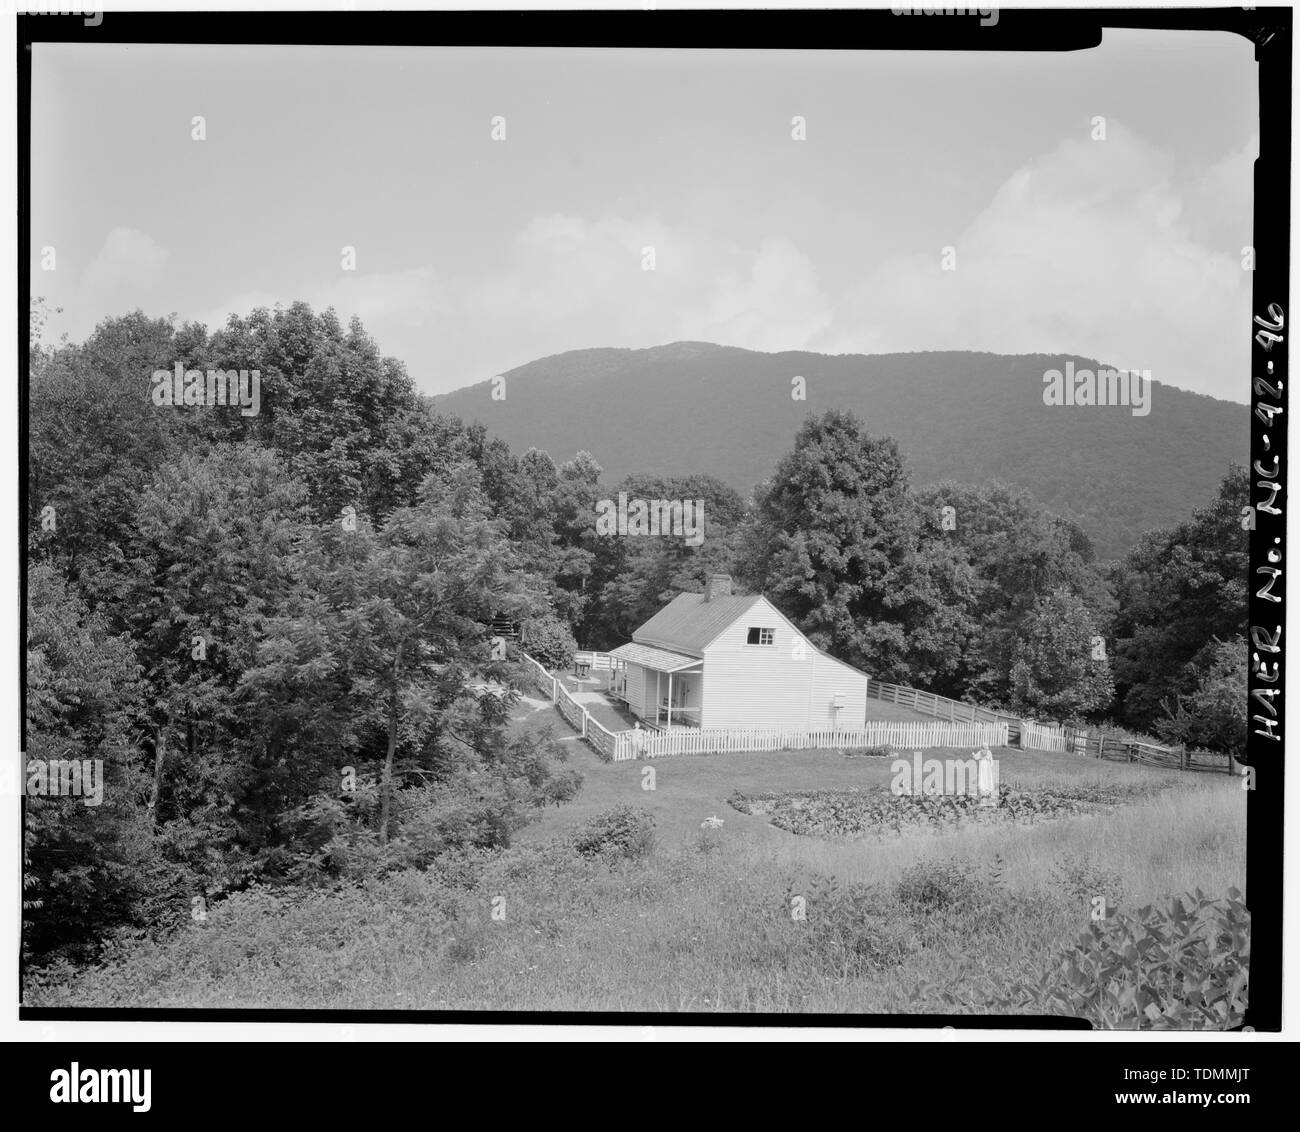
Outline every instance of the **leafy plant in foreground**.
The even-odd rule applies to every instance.
[[[649,853],[654,841],[654,818],[647,812],[625,804],[601,812],[585,823],[572,835],[571,845],[578,853],[587,858],[640,858]]]
[[[1002,1012],[1031,1012],[1087,1018],[1097,1029],[1227,1030],[1241,1024],[1248,1002],[1250,943],[1250,914],[1238,890],[1230,887],[1226,900],[1212,900],[1200,891],[1172,899],[1167,910],[1148,905],[1131,915],[1120,914],[1090,926],[1073,948],[1035,980],[1020,983],[1005,994],[963,1005]],[[947,992],[941,997],[952,1006],[960,1004],[957,996]]]

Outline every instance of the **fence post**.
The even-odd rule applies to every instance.
[[[582,721],[581,736],[584,740],[587,736],[588,730],[588,722],[589,714],[585,707],[582,711]]]

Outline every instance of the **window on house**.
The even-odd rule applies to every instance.
[[[774,644],[775,630],[771,628],[749,627],[747,637],[747,644],[754,645],[770,645]]]

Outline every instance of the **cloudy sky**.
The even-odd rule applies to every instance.
[[[50,326],[78,341],[103,317],[134,308],[220,325],[228,314],[300,299],[361,317],[384,351],[402,358],[421,390],[442,393],[551,353],[594,346],[650,346],[687,338],[773,351],[871,352],[934,349],[1081,353],[1219,398],[1247,399],[1250,284],[1241,249],[1251,243],[1251,164],[1258,150],[1256,67],[1247,41],[1220,33],[1110,32],[1096,51],[1055,54],[652,51],[36,45],[33,64],[32,291],[65,310]],[[56,270],[41,270],[43,247],[55,248]],[[344,246],[356,248],[356,270],[342,270]],[[205,118],[206,141],[192,140],[193,117]],[[793,117],[806,120],[806,141],[792,140]],[[941,269],[944,248],[956,249],[956,271]],[[505,118],[505,140],[492,140],[495,116]],[[1093,140],[1095,117],[1105,118],[1105,141]],[[643,270],[643,248],[654,247],[654,271]]]

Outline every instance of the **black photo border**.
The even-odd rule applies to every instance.
[[[444,12],[105,12],[94,27],[78,14],[18,16],[17,53],[18,227],[18,327],[28,326],[30,292],[31,44],[43,42],[81,43],[490,46],[804,50],[1073,51],[1098,46],[1107,28],[1226,31],[1250,39],[1258,62],[1260,150],[1254,173],[1254,267],[1251,327],[1252,351],[1251,441],[1252,495],[1256,524],[1250,540],[1250,737],[1245,760],[1256,776],[1247,797],[1247,899],[1251,914],[1250,1004],[1243,1029],[1277,1032],[1281,1028],[1285,696],[1285,587],[1289,301],[1292,8],[1001,9],[995,26],[980,26],[979,19],[900,19],[887,10],[779,10]],[[19,972],[19,1021],[491,1024],[962,1028],[990,1030],[1088,1030],[1087,1022],[1071,1018],[921,1014],[815,1015],[575,1012],[259,1009],[40,1008],[22,1005]],[[28,337],[19,333],[18,386],[19,403],[18,510],[20,704],[25,701]],[[25,710],[19,747],[25,750]]]

